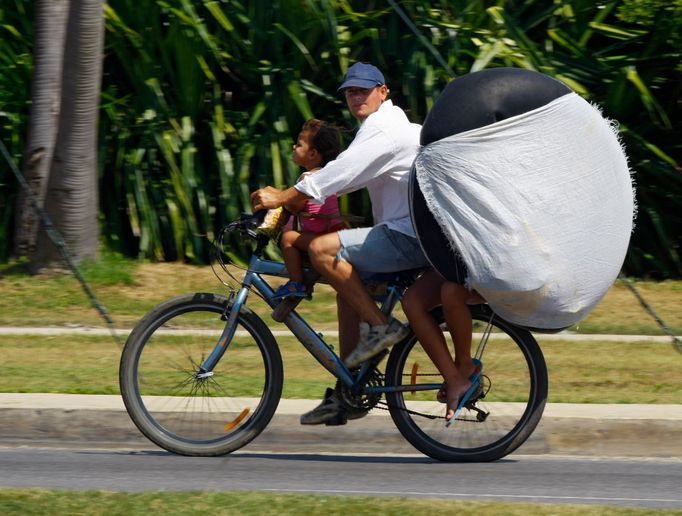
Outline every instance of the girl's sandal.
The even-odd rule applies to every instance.
[[[279,287],[271,299],[282,299],[290,297],[308,297],[309,295],[306,287],[302,282],[290,281]]]

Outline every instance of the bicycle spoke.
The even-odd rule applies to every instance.
[[[449,428],[445,427],[446,404],[437,402],[434,390],[409,390],[387,394],[388,408],[401,433],[419,450],[439,460],[492,460],[512,451],[526,439],[539,420],[546,400],[547,386],[546,369],[539,347],[530,334],[501,321],[479,308],[472,308],[475,322],[484,324],[484,330],[476,353],[484,365],[484,373],[481,377],[480,392],[475,391],[456,418],[457,424]],[[414,386],[430,376],[443,379],[414,337],[394,348],[390,357],[386,375],[389,384]],[[413,368],[415,363],[419,364],[418,372]]]
[[[263,322],[246,309],[239,314],[240,331],[211,372],[200,372],[200,368],[215,346],[215,341],[205,338],[206,332],[221,334],[225,323],[219,316],[225,311],[226,300],[206,301],[197,295],[179,297],[159,307],[155,313],[140,324],[154,325],[152,330],[140,329],[132,332],[122,358],[121,391],[132,419],[144,434],[159,445],[177,453],[196,455],[213,455],[227,453],[244,445],[259,433],[272,416],[281,392],[282,374],[281,358],[271,334]],[[183,330],[179,332],[168,332],[169,328]],[[250,430],[244,431],[246,424]]]

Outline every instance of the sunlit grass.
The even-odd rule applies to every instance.
[[[682,357],[668,344],[640,342],[600,342],[578,343],[567,341],[540,341],[549,369],[549,402],[569,403],[682,403],[682,385],[679,381],[679,365]],[[56,336],[3,336],[0,342],[0,353],[3,357],[0,367],[0,392],[42,392],[96,394],[117,394],[120,350],[110,337],[102,336],[62,335]],[[284,381],[283,398],[317,399],[333,381],[332,376],[292,337],[277,337],[284,364]],[[236,369],[241,377],[256,373],[243,365]],[[260,385],[257,380],[245,378],[245,387]],[[506,371],[500,366],[495,374],[501,375],[500,384],[504,381]],[[328,339],[331,344],[336,345],[335,339]]]
[[[118,328],[130,328],[148,311],[159,303],[173,296],[191,292],[212,292],[226,294],[228,290],[207,266],[194,266],[177,263],[152,264],[123,259],[114,255],[104,264],[92,269],[84,268],[84,276]],[[19,269],[6,265],[0,268],[0,326],[86,325],[91,326],[104,326],[104,322],[75,278],[68,274],[57,273],[31,276]],[[657,323],[641,306],[624,284],[617,282],[589,317],[570,330],[579,333],[604,333],[664,335]],[[682,281],[667,281],[661,283],[637,282],[636,287],[644,298],[664,321],[678,334],[682,332]],[[336,330],[336,312],[335,295],[329,285],[316,285],[313,301],[303,301],[297,310],[318,330]],[[251,295],[248,306],[274,328],[281,329],[286,328],[270,318],[271,309],[256,295]],[[239,279],[244,273],[235,268],[230,268]],[[272,285],[278,286],[283,280],[274,277]],[[221,271],[222,278],[228,280],[227,275]],[[398,316],[405,320],[403,315],[398,309]]]
[[[640,342],[580,342],[547,340],[539,333],[537,337],[548,363],[550,382],[550,402],[597,403],[682,403],[681,390],[678,380],[680,356],[669,344]],[[48,392],[112,394],[118,393],[118,366],[121,350],[111,337],[75,335],[1,336],[0,347],[3,359],[0,365],[0,392]],[[219,292],[228,290],[218,281],[209,267],[198,267],[174,263],[148,264],[109,256],[107,264],[83,269],[100,301],[106,305],[124,341],[123,329],[130,328],[153,306],[175,295],[195,291]],[[70,275],[55,273],[32,277],[23,272],[20,267],[5,266],[0,275],[0,326],[104,326],[101,317],[90,305],[78,282]],[[597,308],[577,329],[578,333],[599,332],[661,334],[656,323],[641,307],[624,285],[616,284]],[[333,379],[293,337],[277,337],[284,359],[285,377],[283,397],[317,399]],[[682,328],[682,281],[660,283],[640,282],[636,286],[672,328]],[[313,302],[302,302],[298,311],[316,328],[326,334],[325,341],[337,347],[337,339],[328,332],[336,329],[335,295],[328,285],[317,285]],[[285,326],[270,320],[270,308],[254,294],[249,301],[249,307],[259,314],[273,330],[286,330]]]
[[[326,495],[243,492],[170,492],[118,493],[99,491],[72,491],[37,489],[0,489],[0,511],[4,514],[30,514],[53,515],[71,514],[88,515],[121,515],[157,513],[171,515],[204,512],[223,515],[252,515],[275,514],[280,515],[353,514],[412,515],[437,514],[453,512],[464,514],[503,514],[511,516],[539,515],[576,516],[602,516],[660,514],[680,514],[680,511],[611,507],[592,505],[529,504],[407,498],[403,497],[330,496]]]

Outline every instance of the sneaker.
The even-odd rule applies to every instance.
[[[335,389],[327,388],[325,394],[323,401],[315,408],[301,415],[300,422],[303,425],[311,425],[324,424],[328,426],[332,426],[345,425],[347,421],[361,418],[368,414],[368,410],[356,409],[346,406],[341,400]]]
[[[409,331],[407,327],[392,317],[388,324],[382,325],[371,326],[364,322],[360,322],[360,338],[357,346],[349,356],[345,359],[345,365],[350,368],[358,365],[377,354],[383,350],[399,342],[407,336]]]
[[[319,424],[340,425],[345,424],[347,419],[344,408],[334,389],[327,388],[322,402],[315,408],[301,415],[300,422],[303,425],[315,425]]]

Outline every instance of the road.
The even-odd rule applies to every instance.
[[[583,504],[660,508],[682,508],[682,459],[634,459],[512,455],[498,462],[478,464],[446,464],[433,461],[420,455],[299,454],[266,452],[239,452],[222,458],[199,458],[181,457],[154,449],[136,450],[78,447],[64,448],[0,447],[0,487],[37,487],[84,490],[95,489],[132,492],[155,490],[169,491],[206,490],[216,491],[253,490],[280,492],[304,492],[347,495],[427,497],[454,499]]]
[[[308,427],[299,425],[299,414],[317,404],[317,400],[282,400],[276,416],[263,433],[241,451],[223,458],[207,459],[174,456],[154,446],[135,428],[117,396],[30,394],[0,394],[0,487],[31,487],[128,491],[161,490],[257,490],[379,496],[406,496],[550,503],[682,508],[682,407],[675,405],[591,405],[549,404],[536,431],[517,452],[495,463],[462,465],[438,463],[416,452],[401,436],[384,410],[341,427]]]

